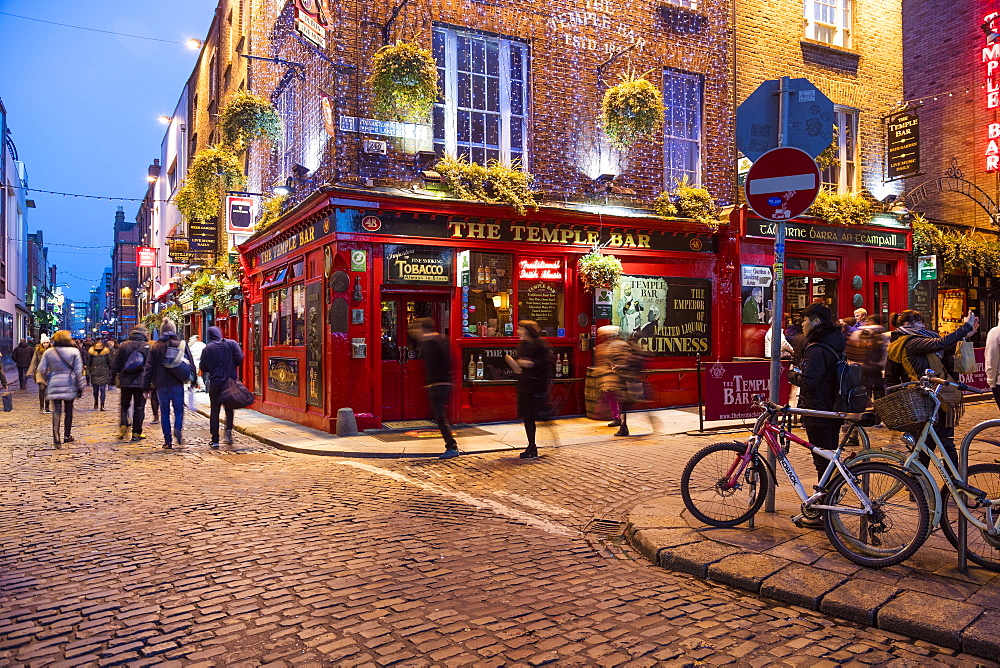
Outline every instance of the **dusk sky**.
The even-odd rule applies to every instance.
[[[21,161],[26,165],[29,188],[68,193],[142,199],[145,192],[147,168],[158,155],[165,128],[157,117],[172,113],[199,54],[183,45],[187,37],[205,38],[217,3],[213,0],[121,1],[104,0],[39,2],[0,0],[0,96],[7,111],[8,124]],[[28,192],[38,207],[27,211],[29,233],[42,229],[50,261],[58,266],[58,279],[72,300],[88,299],[89,289],[99,282],[102,270],[109,265],[116,207],[123,206],[127,220],[134,220],[140,202],[96,200]],[[11,14],[45,21],[162,40],[141,39],[15,18]]]

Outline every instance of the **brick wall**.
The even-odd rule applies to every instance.
[[[945,171],[954,167],[996,201],[1000,192],[997,173],[986,173],[984,152],[987,144],[987,125],[998,121],[997,109],[987,109],[985,85],[985,67],[981,55],[986,39],[979,27],[985,14],[997,6],[986,3],[959,0],[949,3],[945,12],[940,4],[929,0],[907,0],[903,4],[905,77],[905,97],[924,104],[919,110],[921,141],[921,167],[925,175],[906,180],[907,192],[926,182],[945,175]],[[932,218],[954,224],[990,227],[989,215],[969,197],[955,192],[943,192],[926,198],[911,208]]]
[[[880,200],[887,191],[883,185],[884,143],[881,118],[902,98],[902,73],[900,0],[854,0],[853,40],[850,49],[833,48],[805,38],[803,0],[774,0],[766,3],[741,0],[737,3],[737,95],[741,102],[763,81],[787,76],[807,78],[836,104],[859,109],[859,146],[862,186]]]

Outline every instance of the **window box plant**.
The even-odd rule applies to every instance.
[[[654,202],[653,208],[656,214],[663,217],[678,217],[695,219],[714,231],[718,229],[720,224],[719,217],[720,210],[715,201],[707,189],[693,185],[686,175],[683,179],[675,179],[675,187],[673,191],[661,193]]]

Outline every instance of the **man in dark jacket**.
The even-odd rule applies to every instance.
[[[129,337],[118,349],[112,360],[112,380],[120,389],[120,427],[118,437],[123,440],[128,437],[131,424],[132,442],[139,442],[145,438],[143,434],[144,413],[146,400],[142,387],[142,379],[145,360],[137,368],[125,370],[134,353],[139,353],[144,360],[148,357],[149,347],[147,329],[140,325],[132,330]],[[129,418],[130,407],[132,412],[131,422]]]
[[[171,449],[175,440],[179,446],[183,444],[184,384],[191,383],[195,387],[193,358],[185,342],[178,337],[176,324],[168,318],[163,318],[160,329],[160,338],[151,348],[143,371],[142,386],[145,393],[154,385],[160,407],[160,421],[164,440],[163,449]],[[172,433],[170,421],[171,408],[174,414],[174,424]]]
[[[408,335],[419,344],[420,355],[424,362],[426,387],[433,418],[441,433],[446,445],[446,450],[438,458],[448,459],[459,455],[458,443],[451,432],[447,417],[447,413],[452,391],[452,368],[450,352],[443,336],[437,332],[434,322],[431,318],[421,318],[410,323],[408,327]]]
[[[20,343],[12,352],[11,357],[18,371],[18,376],[20,389],[26,389],[27,371],[31,364],[34,353],[34,348],[25,339],[21,339]]]
[[[800,366],[789,368],[788,379],[791,384],[801,387],[798,402],[799,408],[834,412],[836,396],[838,392],[837,367],[845,348],[845,340],[841,330],[828,307],[818,303],[810,306],[802,314],[802,325],[805,338]],[[842,420],[803,416],[802,423],[806,430],[809,443],[822,449],[833,450],[837,448]],[[817,472],[820,477],[830,462],[814,453],[813,458]],[[810,526],[813,519],[822,520],[818,517],[807,519]]]
[[[220,412],[223,407],[221,401],[221,394],[226,381],[239,378],[237,371],[244,358],[244,353],[236,341],[225,339],[220,328],[212,326],[208,330],[207,336],[208,342],[201,354],[199,365],[203,377],[207,380],[210,403],[210,426],[211,448],[219,448],[219,433]],[[233,442],[233,425],[234,409],[225,406],[225,443],[230,446]]]

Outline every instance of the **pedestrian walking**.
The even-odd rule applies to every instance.
[[[239,365],[244,361],[244,354],[237,341],[225,339],[221,329],[213,326],[208,329],[208,343],[203,345],[203,351],[199,356],[199,367],[202,377],[207,379],[208,392],[210,400],[210,447],[217,449],[220,443],[219,435],[220,411],[225,408],[225,427],[223,444],[233,445],[233,427],[234,409],[221,403],[221,396],[226,380],[237,379]]]
[[[144,368],[150,347],[146,328],[140,325],[134,328],[125,342],[119,346],[117,352],[113,357],[112,375],[120,391],[120,422],[118,438],[122,440],[126,439],[131,428],[131,442],[139,442],[147,437],[143,434],[146,398],[144,394],[142,384]]]
[[[541,330],[537,322],[522,319],[518,324],[518,335],[521,340],[513,357],[507,356],[508,363],[518,376],[517,383],[517,403],[518,415],[523,420],[527,441],[527,448],[519,455],[522,459],[538,457],[536,439],[536,420],[549,420],[551,412],[549,397],[549,388],[554,372],[553,354],[550,345],[541,335]]]
[[[627,427],[621,428],[625,420],[623,411],[623,407],[627,400],[626,395],[627,390],[623,373],[631,355],[629,345],[621,337],[621,331],[618,326],[602,326],[597,331],[598,342],[595,348],[595,361],[594,365],[599,389],[611,412],[612,421],[607,426],[620,428],[615,436],[628,436]]]
[[[37,372],[43,355],[51,346],[50,338],[45,334],[41,334],[39,345],[35,347],[31,364],[29,365],[28,374],[34,376],[38,388],[39,408],[39,413],[50,413],[50,404],[46,397],[46,379]]]
[[[445,452],[440,455],[438,459],[449,459],[459,455],[458,445],[449,425],[447,415],[453,387],[453,375],[451,358],[446,340],[436,329],[433,318],[420,318],[410,323],[408,329],[410,337],[416,341],[419,347],[419,354],[424,363],[427,396],[434,420],[445,442]]]
[[[202,354],[205,349],[207,344],[201,340],[199,335],[192,335],[188,340],[188,346],[191,352],[194,361],[197,378],[197,391],[207,391],[205,381],[201,374],[201,368],[200,363]],[[209,342],[211,342],[211,336],[209,336]]]
[[[884,330],[881,324],[881,318],[877,313],[865,317],[860,327],[847,338],[845,354],[848,360],[856,362],[862,365],[862,384],[868,389],[870,398],[883,398],[885,385],[883,375],[886,358],[886,347],[883,336]]]
[[[112,359],[111,351],[107,348],[102,340],[98,339],[88,351],[87,375],[93,389],[94,405],[94,410],[104,411],[108,384],[112,381]]]
[[[955,331],[943,337],[925,328],[922,314],[914,310],[904,310],[897,318],[897,329],[892,332],[888,349],[885,374],[885,384],[891,386],[902,382],[918,380],[929,369],[933,370],[939,379],[958,381],[958,375],[954,371],[954,356],[956,344],[975,333],[979,326],[979,320],[970,309],[965,320]],[[957,388],[944,386],[937,392],[942,405],[934,429],[944,449],[954,462],[959,462],[954,441],[955,428],[964,412],[961,391]],[[930,458],[924,453],[920,453],[919,459],[926,467]],[[937,447],[932,443],[930,447]]]
[[[18,380],[21,390],[26,389],[28,371],[34,356],[34,349],[25,339],[21,339],[20,343],[12,352],[11,356],[18,372]]]
[[[59,330],[52,337],[52,347],[45,351],[38,366],[38,374],[46,380],[46,397],[52,406],[52,424],[53,444],[58,446],[62,443],[70,443],[75,440],[72,436],[73,410],[75,399],[81,396],[84,388],[83,365],[81,353],[73,344],[70,332],[66,330]],[[63,436],[60,442],[60,427],[63,426]],[[62,426],[63,414],[66,420]]]
[[[149,391],[154,385],[160,408],[160,420],[164,441],[163,448],[171,449],[175,441],[178,445],[183,445],[184,384],[194,384],[194,363],[186,342],[178,338],[176,325],[170,318],[163,318],[160,329],[160,338],[150,349],[144,368],[142,386],[145,391]],[[173,413],[173,428],[171,431],[171,413]]]
[[[798,407],[821,411],[833,411],[838,387],[836,372],[845,347],[845,341],[840,324],[835,321],[829,308],[824,304],[812,304],[802,313],[802,325],[806,338],[800,365],[791,367],[788,372],[788,381],[800,388]],[[837,447],[842,420],[807,416],[802,416],[801,421],[805,428],[810,443],[823,449],[833,450]],[[813,460],[818,476],[822,475],[828,464],[827,460],[814,453]],[[822,516],[804,518],[803,523],[807,526],[822,526]]]

